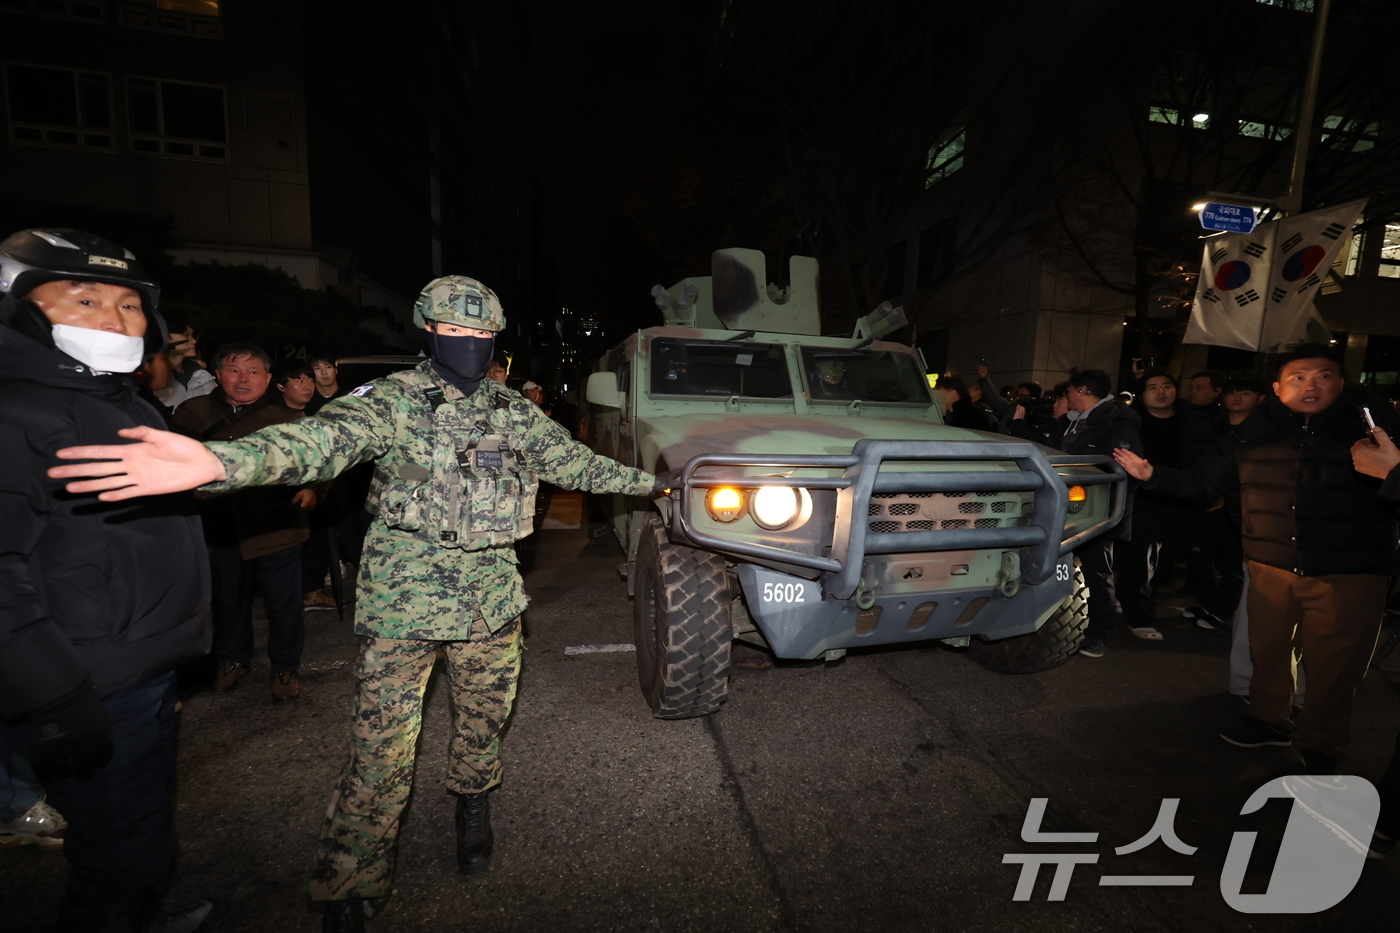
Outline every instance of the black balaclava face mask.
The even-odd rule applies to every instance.
[[[477,390],[493,358],[495,337],[452,336],[442,335],[429,330],[427,334],[427,342],[434,370],[445,380],[469,396]]]

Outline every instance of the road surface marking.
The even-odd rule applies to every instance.
[[[607,653],[628,652],[637,650],[633,644],[607,644],[603,645],[582,645],[565,647],[564,652],[565,656],[598,653]]]

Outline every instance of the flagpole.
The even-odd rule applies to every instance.
[[[1286,195],[1278,202],[1283,215],[1300,212],[1302,205],[1302,190],[1313,129],[1327,22],[1332,0],[1318,0],[1314,32],[1297,127],[1290,178]]]
[[[1294,134],[1294,151],[1287,193],[1276,202],[1281,218],[1301,211],[1303,185],[1313,129],[1327,22],[1330,11],[1331,0],[1317,0],[1316,18],[1307,72],[1305,78],[1297,128]],[[1268,352],[1263,344],[1265,329],[1268,318],[1267,305],[1261,314],[1258,344],[1260,353]]]

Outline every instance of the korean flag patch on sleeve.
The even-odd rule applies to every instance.
[[[360,386],[350,392],[349,395],[353,397],[365,397],[372,393],[376,387],[373,383]]]

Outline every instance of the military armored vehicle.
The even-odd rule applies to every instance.
[[[762,252],[727,248],[712,254],[712,274],[652,290],[666,325],[640,330],[602,360],[586,384],[592,447],[620,461],[672,477],[671,495],[654,501],[612,496],[609,520],[628,557],[623,569],[633,603],[640,687],[656,717],[683,718],[712,714],[727,698],[732,641],[760,646],[779,658],[836,660],[855,647],[938,640],[963,647],[991,669],[1010,673],[1037,672],[1062,663],[1077,650],[1087,621],[1085,586],[1071,550],[1116,525],[1123,513],[1126,477],[1110,458],[1070,456],[1029,442],[945,425],[933,400],[923,359],[912,347],[880,339],[906,324],[902,310],[884,305],[859,321],[851,337],[820,336],[817,260],[792,256],[785,288],[769,284]]]

